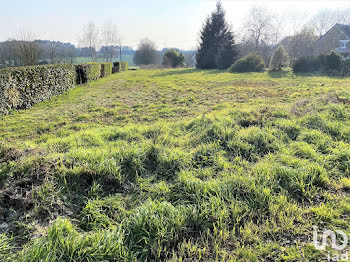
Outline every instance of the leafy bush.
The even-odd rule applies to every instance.
[[[260,55],[255,53],[252,53],[236,61],[230,68],[230,72],[240,72],[238,73],[247,72],[260,72],[264,70],[265,66],[265,64],[263,59]]]
[[[281,70],[282,68],[283,67],[288,65],[289,59],[288,55],[285,50],[283,46],[279,46],[273,55],[271,59],[269,67],[271,72],[272,71]]]
[[[177,50],[173,49],[170,49],[166,51],[163,57],[163,61],[162,63],[164,66],[176,68],[174,67],[180,67],[184,66],[185,62],[185,58],[183,54],[179,54]]]
[[[341,55],[333,50],[330,54],[325,57],[326,64],[327,68],[327,70],[334,70],[339,71],[341,69],[342,63],[342,59]]]
[[[34,104],[48,99],[59,94],[63,93],[74,86],[76,74],[74,68],[74,66],[66,64],[59,64],[57,65],[36,66],[1,69],[0,72],[0,114],[6,114],[10,108],[29,108]]]
[[[307,58],[303,57],[299,58],[293,63],[293,72],[295,73],[308,72],[308,62]]]
[[[329,73],[333,71],[339,72],[339,70],[341,66],[341,57],[333,51],[332,50],[331,54],[327,55],[322,54],[316,57],[315,56],[305,57],[301,57],[296,60],[293,64],[293,69],[294,73],[308,72],[312,73],[313,72],[320,72]]]
[[[344,60],[342,64],[342,66],[340,74],[341,76],[345,76],[349,77],[350,75],[350,60]]]

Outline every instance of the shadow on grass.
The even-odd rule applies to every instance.
[[[207,70],[200,70],[205,74],[216,74],[227,73],[230,71],[223,69],[224,70],[216,69],[209,69]]]
[[[322,77],[334,79],[343,79],[347,77],[339,76],[335,76],[329,75],[322,73],[293,73],[295,76],[300,77]]]
[[[286,71],[282,70],[284,71],[268,71],[268,75],[272,78],[283,78],[291,74],[291,72],[290,71]]]

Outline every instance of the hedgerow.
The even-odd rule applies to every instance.
[[[99,63],[88,63],[86,64],[76,65],[77,79],[77,84],[83,84],[89,82],[93,80],[96,80],[101,77],[101,64]]]
[[[29,108],[34,104],[48,99],[53,96],[63,93],[74,86],[75,82],[76,74],[74,66],[65,64],[61,64],[57,65],[34,66],[26,67],[10,68],[0,69],[0,114],[6,114],[10,109],[15,108],[21,109],[24,108]]]
[[[112,63],[101,63],[101,77],[106,77],[112,74]]]

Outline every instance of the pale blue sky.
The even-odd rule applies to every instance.
[[[135,47],[141,38],[148,37],[157,43],[158,49],[167,46],[174,46],[182,48],[194,48],[201,25],[204,19],[215,7],[215,0],[111,0],[0,0],[0,41],[15,37],[20,30],[28,31],[43,39],[58,40],[77,44],[84,24],[91,20],[101,27],[106,20],[112,20],[116,25],[125,45],[131,45]],[[252,6],[266,6],[273,11],[283,14],[293,13],[300,14],[307,11],[313,13],[323,8],[340,8],[345,7],[350,8],[350,0],[329,1],[303,0],[244,0],[222,0],[224,6],[227,11],[227,18],[237,31],[240,26],[240,22]]]

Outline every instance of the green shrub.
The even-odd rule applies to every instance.
[[[44,101],[52,97],[63,93],[74,86],[74,82],[76,75],[74,68],[74,66],[66,64],[58,64],[56,65],[34,66],[26,67],[0,69],[0,114],[6,114],[10,108],[29,108],[34,104]]]
[[[307,58],[303,57],[301,57],[297,59],[293,64],[293,72],[295,73],[308,72],[308,63]]]
[[[341,55],[333,50],[330,54],[325,57],[326,64],[327,68],[327,70],[334,70],[339,71],[341,68],[342,63],[342,59]]]
[[[344,60],[342,64],[342,65],[340,73],[341,76],[345,76],[349,77],[350,75],[350,60]]]
[[[301,57],[296,60],[293,64],[293,69],[294,73],[318,72],[322,72],[326,70],[327,67],[326,62],[326,56],[322,54],[316,57],[314,56],[306,57]]]
[[[170,49],[166,51],[163,57],[163,62],[161,63],[165,66],[170,67],[176,68],[174,67],[179,67],[184,66],[185,60],[185,58],[183,54],[179,54],[177,50],[173,49]]]
[[[236,61],[230,68],[230,72],[236,72],[240,73],[245,72],[260,72],[264,70],[265,66],[263,59],[259,54],[252,53]]]
[[[284,67],[288,65],[289,59],[288,55],[285,50],[283,46],[279,46],[272,57],[269,65],[270,71],[274,71],[281,70],[283,66]]]

